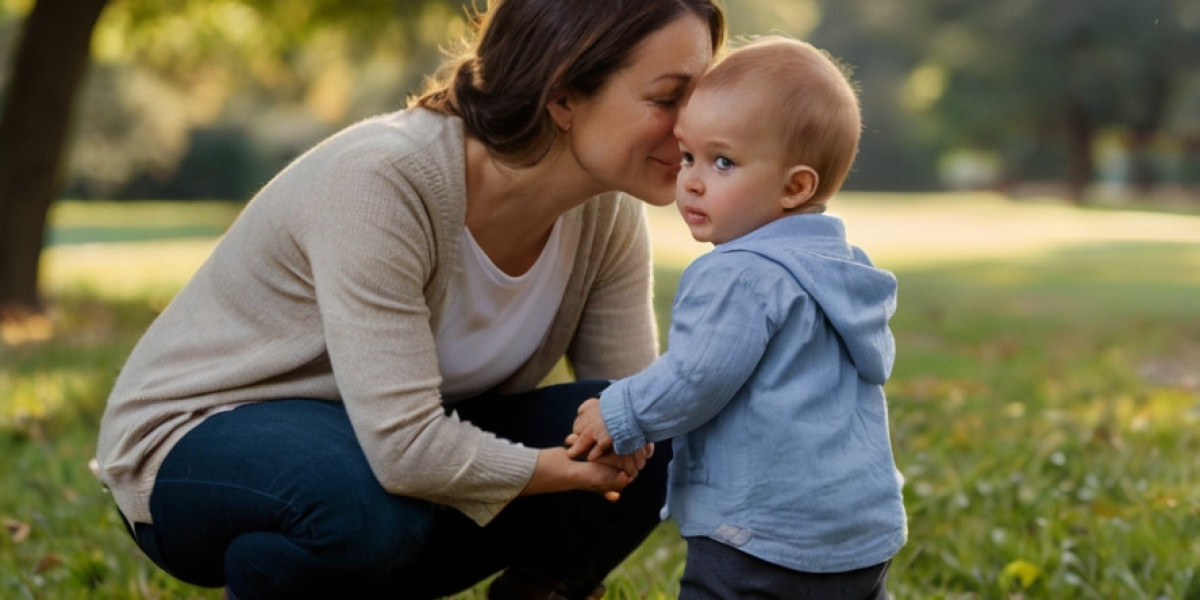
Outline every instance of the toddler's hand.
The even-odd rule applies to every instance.
[[[574,460],[585,460],[593,461],[612,451],[612,439],[603,421],[598,398],[590,398],[579,406],[572,434],[567,437],[566,442],[569,446],[568,457]]]

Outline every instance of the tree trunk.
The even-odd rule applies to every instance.
[[[1129,182],[1135,191],[1145,196],[1152,193],[1158,182],[1158,175],[1154,166],[1151,154],[1151,147],[1158,130],[1135,125],[1130,132],[1128,149],[1129,155]]]
[[[1159,182],[1152,155],[1152,145],[1159,131],[1161,121],[1169,111],[1168,103],[1171,96],[1171,78],[1156,65],[1143,74],[1144,82],[1137,91],[1142,109],[1130,124],[1129,162],[1129,179],[1135,191],[1148,196]]]
[[[1068,155],[1066,181],[1070,198],[1073,203],[1080,205],[1084,203],[1085,192],[1092,179],[1094,168],[1093,150],[1094,126],[1085,108],[1080,103],[1072,102],[1066,106],[1065,129]]]
[[[0,319],[39,311],[41,307],[37,276],[48,210],[59,190],[61,170],[73,106],[89,61],[91,35],[107,0],[38,0],[23,25],[0,118]]]

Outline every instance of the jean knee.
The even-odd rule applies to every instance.
[[[390,504],[390,509],[374,515],[362,512],[361,533],[364,547],[375,553],[384,568],[393,569],[411,562],[421,551],[431,536],[438,511],[437,505],[424,500],[396,496]]]
[[[318,598],[323,588],[348,579],[343,571],[327,564],[293,539],[279,532],[248,532],[237,537],[228,545],[223,566],[227,589],[239,600],[254,600],[272,598]]]
[[[304,538],[301,543],[315,555],[333,567],[356,570],[383,571],[394,569],[409,562],[418,554],[430,535],[437,511],[436,504],[423,500],[389,495],[383,499],[376,498],[371,503],[341,502],[334,506],[314,511],[303,530]]]

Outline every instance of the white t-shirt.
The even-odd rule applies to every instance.
[[[580,238],[578,226],[565,226],[561,217],[555,224],[539,258],[528,271],[518,276],[510,276],[495,266],[464,226],[460,238],[459,266],[451,276],[442,320],[436,329],[436,345],[442,381],[441,393],[446,400],[456,400],[478,394],[502,382],[531,356],[546,334],[560,306]]]

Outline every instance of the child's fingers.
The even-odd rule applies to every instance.
[[[570,446],[567,450],[567,457],[573,460],[585,460],[585,455],[587,455],[589,450],[594,447],[594,442],[588,435],[573,434],[567,438]],[[572,436],[575,440],[571,441]]]
[[[588,461],[594,461],[608,454],[612,450],[611,440],[595,440],[588,455]]]

